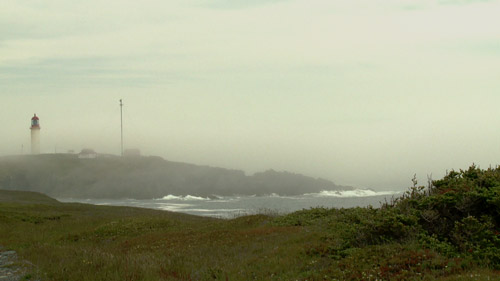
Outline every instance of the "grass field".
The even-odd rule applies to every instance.
[[[301,211],[285,216],[254,215],[227,220],[213,219],[163,211],[125,207],[96,206],[83,204],[61,203],[39,193],[8,191],[0,191],[0,245],[18,252],[20,257],[33,263],[24,279],[29,280],[139,280],[500,280],[500,275],[494,268],[485,266],[469,258],[450,257],[435,249],[422,247],[417,238],[407,235],[401,239],[385,240],[370,236],[365,223],[378,214],[379,210],[368,208],[333,210],[321,208]]]

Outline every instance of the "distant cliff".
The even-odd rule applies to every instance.
[[[0,189],[34,191],[41,192],[54,197],[65,198],[132,198],[139,199],[160,198],[168,194],[181,195],[211,196],[218,195],[224,196],[233,195],[263,195],[275,193],[281,195],[296,195],[317,192],[324,190],[351,190],[351,187],[338,186],[329,181],[286,172],[278,172],[271,170],[250,176],[246,176],[243,171],[218,168],[168,161],[158,157],[131,157],[103,156],[92,159],[79,159],[77,155],[67,154],[48,154],[32,156],[9,156],[0,158]]]

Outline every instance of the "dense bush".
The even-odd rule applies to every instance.
[[[461,255],[471,256],[476,260],[496,268],[500,268],[500,167],[483,170],[473,164],[469,169],[449,172],[443,179],[430,182],[427,187],[414,185],[405,195],[391,204],[386,205],[387,208],[399,210],[402,214],[411,214],[418,216],[418,224],[422,227],[421,242],[428,246],[434,247],[449,255]]]
[[[500,167],[482,170],[473,164],[469,169],[449,172],[443,179],[429,182],[427,187],[419,186],[415,179],[413,187],[401,197],[384,204],[381,208],[370,208],[332,209],[318,208],[297,212],[276,220],[277,224],[294,225],[303,225],[329,229],[329,235],[323,236],[322,243],[310,246],[306,251],[309,255],[316,255],[338,259],[347,257],[354,249],[393,243],[414,244],[421,248],[433,250],[451,259],[459,259],[463,265],[468,261],[479,263],[483,266],[500,269]]]

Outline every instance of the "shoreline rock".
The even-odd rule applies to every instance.
[[[26,272],[26,268],[20,265],[18,257],[15,251],[6,250],[4,247],[0,246],[0,281],[18,281],[25,277]]]

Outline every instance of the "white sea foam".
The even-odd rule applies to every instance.
[[[308,195],[316,197],[345,197],[343,198],[352,197],[363,197],[380,196],[395,195],[401,193],[400,191],[375,191],[367,189],[354,189],[356,190],[334,191],[322,191],[319,193],[312,193],[306,194],[304,195]]]
[[[208,198],[201,197],[189,195],[183,196],[178,196],[170,194],[161,198],[155,200],[175,200],[194,201],[204,201],[211,200]]]
[[[199,197],[190,195],[186,195],[188,196],[185,196],[183,200],[204,200],[202,201],[210,200],[209,198]]]
[[[162,197],[164,198],[155,199],[158,200],[179,200],[182,198],[179,196],[177,196],[169,194],[169,195]]]
[[[233,196],[223,196],[214,194],[212,195],[213,199],[210,199],[210,203],[221,203],[234,202],[241,201],[239,200],[243,197],[235,195]]]

